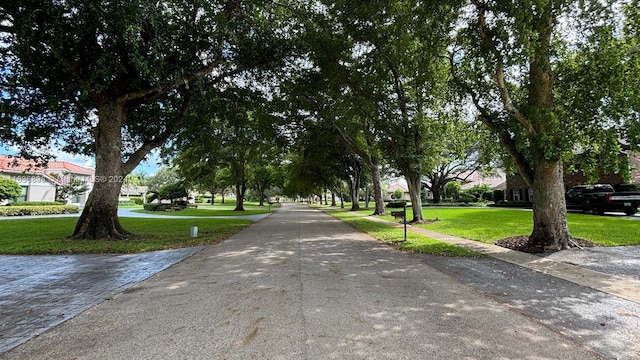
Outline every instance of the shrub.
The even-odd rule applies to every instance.
[[[391,201],[385,206],[388,208],[402,208],[405,206],[406,202],[404,201]]]
[[[143,198],[141,197],[129,197],[129,200],[135,204],[138,205],[143,205]]]
[[[532,204],[528,202],[522,201],[500,201],[490,206],[498,207],[517,208],[532,208]]]
[[[167,204],[159,204],[153,203],[155,204],[144,204],[143,206],[144,210],[151,211],[165,211],[169,209],[176,210],[182,210],[187,207],[185,206],[187,205]]]
[[[143,209],[149,211],[158,211],[157,209],[159,208],[161,204],[158,204],[148,203],[143,205]]]
[[[454,181],[447,183],[445,186],[445,191],[448,197],[455,199],[457,199],[459,195],[462,190],[462,186],[460,181]]]
[[[482,206],[485,204],[481,203],[469,202],[465,203],[461,202],[449,201],[450,202],[443,203],[443,202],[435,204],[436,203],[429,203],[422,206],[424,207],[459,207],[478,206]]]
[[[195,203],[210,203],[211,201],[211,197],[205,196],[198,196],[194,199],[195,201]]]
[[[459,193],[458,201],[459,200],[460,202],[467,203],[474,202],[476,201],[476,197],[471,193],[467,191],[463,191]]]
[[[64,202],[57,201],[53,202],[39,201],[18,201],[20,202],[16,202],[8,204],[8,206],[63,206],[67,204]]]
[[[397,200],[402,199],[402,198],[404,195],[404,191],[401,189],[396,189],[393,194],[393,198]]]
[[[4,177],[0,177],[0,201],[13,199],[19,197],[22,192],[22,188],[19,183],[11,179]]]
[[[17,216],[40,215],[65,214],[75,213],[79,213],[79,207],[75,205],[66,205],[62,206],[58,205],[50,205],[46,206],[14,206],[0,207],[0,216]]]
[[[482,200],[488,201],[492,200],[493,195],[491,188],[488,184],[478,184],[464,191],[465,193],[469,194],[473,199],[468,202],[484,201]],[[460,201],[466,202],[466,196],[464,201],[461,193],[460,197]]]

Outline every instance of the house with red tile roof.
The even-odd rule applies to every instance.
[[[59,179],[61,185],[68,185],[74,182],[78,184],[84,185],[89,189],[81,194],[72,196],[68,201],[73,204],[84,205],[93,186],[95,175],[95,170],[90,168],[84,167],[70,162],[62,161],[49,161],[44,171],[49,176]]]
[[[16,200],[21,201],[55,201],[56,195],[56,188],[59,186],[67,185],[76,180],[88,186],[89,190],[68,200],[71,203],[84,205],[91,190],[95,174],[93,169],[77,165],[69,162],[61,161],[50,161],[46,167],[40,167],[33,161],[5,155],[0,155],[0,176],[9,178],[19,183],[23,190],[21,196]]]

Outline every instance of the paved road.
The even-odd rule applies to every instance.
[[[225,241],[201,251],[5,354],[0,355],[0,359],[175,359],[436,359],[569,359],[632,358],[640,356],[640,310],[637,304],[495,259],[448,259],[399,252],[317,211],[288,204],[274,214]]]

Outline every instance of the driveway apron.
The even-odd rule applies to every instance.
[[[338,359],[598,359],[604,358],[591,349],[435,269],[421,256],[395,250],[316,210],[286,203],[275,213],[221,243],[209,247],[2,355],[0,359]]]

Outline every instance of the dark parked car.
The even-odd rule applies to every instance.
[[[616,192],[612,186],[608,184],[595,184],[591,185],[583,185],[575,186],[567,190],[565,196],[568,209],[579,209],[585,211],[592,211],[595,213],[602,214],[606,211],[623,211],[628,215],[632,215],[636,213],[640,204],[640,192],[626,191],[620,192]]]

